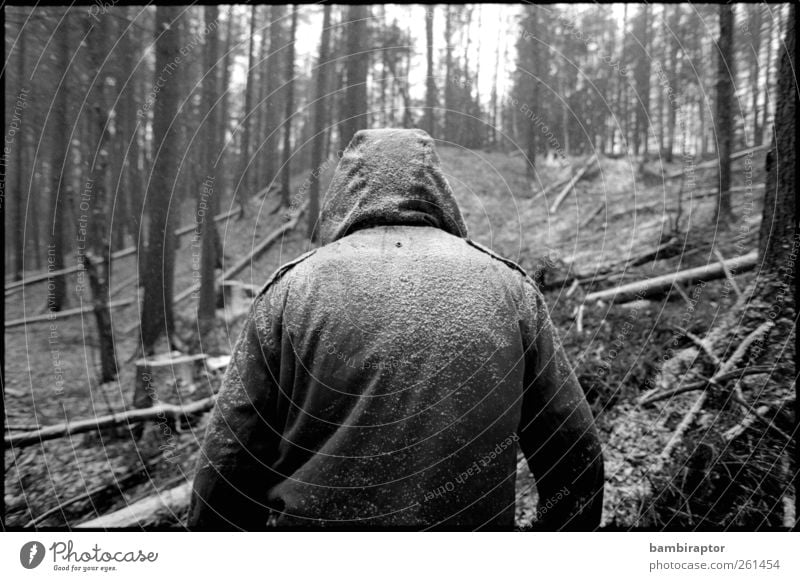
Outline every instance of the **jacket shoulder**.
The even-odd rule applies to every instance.
[[[262,296],[270,287],[276,283],[289,271],[295,266],[307,259],[317,252],[317,248],[301,255],[295,259],[280,266],[269,278],[261,288],[256,297]]]
[[[528,280],[530,279],[526,271],[518,264],[510,260],[505,258],[481,244],[466,238],[466,242],[471,246],[508,266],[511,269],[519,273]]]

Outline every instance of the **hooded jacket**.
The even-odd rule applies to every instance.
[[[549,529],[592,529],[599,524],[602,503],[603,469],[600,445],[589,407],[558,341],[541,294],[519,266],[472,242],[429,137],[424,131],[387,129],[359,131],[342,156],[323,204],[319,223],[322,246],[279,268],[258,295],[234,350],[199,455],[188,526],[209,529],[262,529],[268,526],[326,528],[513,529],[518,445],[535,475],[540,502],[539,521]]]

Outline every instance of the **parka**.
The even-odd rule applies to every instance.
[[[430,138],[422,130],[359,130],[343,154],[323,203],[319,221],[320,247],[278,268],[257,296],[233,350],[198,458],[188,523],[194,529],[304,528],[510,530],[514,527],[518,449],[536,477],[540,528],[590,530],[599,525],[603,491],[603,454],[591,412],[557,335],[540,291],[519,266],[471,240]]]

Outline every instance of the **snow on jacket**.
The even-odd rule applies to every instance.
[[[442,173],[431,139],[424,131],[387,129],[359,131],[344,153],[323,204],[320,221],[322,246],[279,268],[256,299],[233,352],[199,457],[189,518],[190,527],[211,529],[280,527],[510,529],[514,527],[517,450],[520,446],[535,476],[544,528],[591,529],[598,525],[602,503],[603,469],[600,445],[589,407],[558,341],[541,294],[520,267],[471,241],[451,189]]]

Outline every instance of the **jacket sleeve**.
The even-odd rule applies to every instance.
[[[268,295],[262,294],[255,301],[232,353],[231,361],[226,371],[198,458],[187,525],[191,528],[216,530],[264,528],[269,512],[266,503],[266,495],[272,475],[269,467],[276,457],[280,435],[274,430],[279,358],[277,345],[280,331],[280,317]]]
[[[530,280],[525,280],[525,313],[522,319],[523,340],[526,351],[522,410],[519,430],[520,446],[535,477],[539,496],[539,526],[548,530],[591,530],[599,526],[602,509],[604,474],[601,445],[591,412],[580,385],[567,359],[552,323],[542,296]]]

